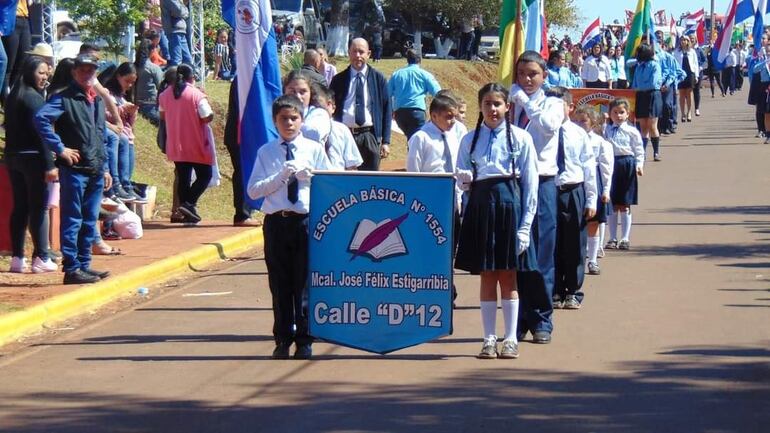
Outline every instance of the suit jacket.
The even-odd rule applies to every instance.
[[[391,100],[388,89],[387,81],[383,74],[376,70],[368,64],[366,80],[370,103],[368,108],[372,117],[374,133],[375,138],[382,144],[390,144],[392,115]],[[334,115],[335,120],[342,122],[343,112],[345,100],[348,95],[349,83],[351,78],[352,68],[348,68],[334,76],[330,84],[330,89],[334,91],[336,108]]]

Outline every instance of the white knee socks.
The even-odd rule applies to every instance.
[[[610,235],[610,240],[617,240],[618,216],[619,212],[615,211],[609,216],[608,220]]]
[[[597,263],[597,259],[600,242],[600,236],[596,236],[594,237],[588,237],[588,261],[591,263]]]
[[[517,325],[518,317],[519,299],[501,299],[501,305],[504,317],[505,335],[504,339],[507,341],[512,341],[517,344]]]
[[[632,215],[629,208],[629,211],[625,213],[621,213],[620,217],[622,226],[623,234],[622,240],[630,241],[630,237],[632,222]]]
[[[599,232],[598,230],[599,240],[599,247],[600,247],[604,246],[605,242],[605,237],[606,223],[601,223],[599,226]]]
[[[480,301],[480,307],[482,319],[482,323],[484,336],[483,337],[484,339],[493,338],[496,336],[495,330],[497,309],[497,301]]]

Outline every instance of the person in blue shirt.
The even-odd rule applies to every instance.
[[[396,123],[406,136],[408,141],[425,123],[426,108],[425,99],[426,95],[434,95],[442,89],[434,76],[420,67],[421,57],[414,49],[408,49],[406,55],[408,66],[395,71],[388,82],[389,93],[392,97]]]
[[[661,95],[663,103],[663,109],[658,124],[658,130],[665,134],[675,133],[677,125],[677,105],[678,95],[677,86],[686,76],[673,55],[672,55],[661,46],[656,49],[655,54],[660,64],[663,83],[661,87]]]
[[[663,81],[660,63],[655,59],[653,49],[650,45],[642,43],[638,48],[636,55],[636,64],[631,88],[636,90],[636,99],[635,116],[640,125],[643,145],[645,149],[648,141],[652,142],[656,160],[659,160],[659,148],[660,136],[657,122],[662,110],[661,88]]]
[[[16,21],[17,0],[3,0],[0,4],[0,36],[8,36],[13,34],[15,29]],[[11,83],[6,83],[6,72],[8,64],[8,59],[4,44],[0,44],[0,101],[5,102],[5,86],[10,87]]]
[[[582,82],[580,78],[571,72],[569,68],[565,66],[566,62],[566,52],[563,50],[560,50],[551,52],[547,66],[548,66],[548,75],[542,87],[546,90],[555,87],[573,88],[581,86]]]

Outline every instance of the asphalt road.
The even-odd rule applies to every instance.
[[[769,432],[770,424],[770,146],[753,137],[753,111],[743,93],[727,99],[704,99],[704,115],[663,140],[663,163],[649,163],[641,181],[640,206],[635,209],[631,252],[611,252],[601,262],[603,275],[587,278],[585,303],[580,311],[556,311],[554,341],[549,345],[520,344],[520,360],[476,360],[481,335],[477,278],[458,274],[459,297],[452,336],[383,357],[323,343],[316,344],[314,361],[270,361],[272,351],[270,297],[261,253],[135,306],[0,358],[0,432],[476,432]],[[188,296],[206,292],[232,292],[213,296]]]

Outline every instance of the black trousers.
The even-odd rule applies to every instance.
[[[696,110],[699,110],[701,101],[701,94],[702,76],[700,75],[696,77],[693,87],[694,106]]]
[[[744,79],[741,67],[736,65],[734,73],[735,85],[735,89],[740,90],[742,89],[743,85]]]
[[[371,131],[354,133],[354,139],[364,162],[358,168],[359,171],[378,171],[380,163],[380,145],[378,141]]]
[[[718,72],[708,72],[707,75],[710,85],[712,98],[715,94],[715,81],[718,86],[720,90],[721,94],[725,95],[725,90],[723,86],[721,78]]]
[[[276,344],[288,344],[295,342],[298,346],[312,343],[313,339],[308,332],[307,289],[308,257],[308,215],[293,215],[284,217],[277,213],[265,215],[263,228],[265,257],[268,273],[269,287],[271,292],[274,320],[273,333]]]
[[[729,90],[731,94],[735,91],[735,67],[726,67],[721,71],[722,87],[723,93]]]
[[[21,71],[26,52],[31,49],[31,36],[29,19],[20,17],[16,17],[16,21],[13,33],[3,36],[2,40],[8,59],[4,88],[11,88]]]
[[[559,189],[557,197],[557,228],[555,258],[555,276],[554,293],[558,295],[563,299],[568,295],[575,295],[580,303],[583,298],[582,286],[584,279],[584,260],[587,249],[587,241],[586,222],[584,214],[585,202],[585,193],[582,183],[572,189]]]
[[[207,188],[212,176],[212,166],[204,164],[185,162],[175,162],[177,174],[177,194],[181,205],[185,203],[196,206],[199,198],[204,193]],[[195,172],[196,179],[192,183],[192,172]]]
[[[400,108],[395,111],[395,119],[398,126],[404,133],[408,141],[425,123],[425,111],[418,108]]]
[[[585,85],[586,88],[609,88],[609,82],[598,81],[594,81],[592,82],[586,82]]]
[[[49,228],[47,203],[48,199],[48,189],[45,180],[45,166],[41,156],[36,154],[14,155],[7,157],[7,164],[12,190],[14,205],[10,220],[12,251],[14,257],[23,257],[25,236],[28,226],[34,246],[32,257],[39,257],[46,260],[49,256],[48,232]]]

